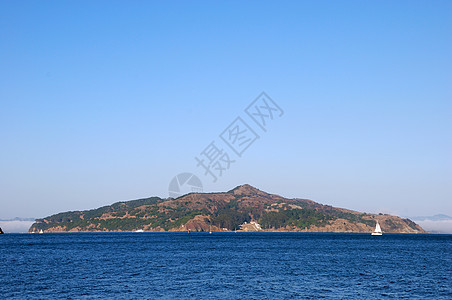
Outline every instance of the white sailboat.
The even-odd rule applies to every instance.
[[[43,230],[42,229],[38,232],[41,234],[43,234]]]
[[[376,226],[374,232],[372,232],[372,235],[377,235],[381,236],[382,234],[381,228],[377,220]]]

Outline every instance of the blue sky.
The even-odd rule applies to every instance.
[[[181,1],[1,1],[0,6],[0,141],[0,218],[23,217],[42,217],[62,211],[93,208],[119,201],[157,195],[167,198],[169,181],[180,172],[192,172],[202,179],[205,191],[224,191],[243,183],[249,183],[263,190],[289,197],[309,198],[322,203],[369,212],[385,212],[405,215],[452,214],[452,87],[452,3],[448,1]],[[238,115],[249,121],[244,110],[264,90],[284,111],[284,115],[271,123],[266,133],[256,130],[260,137],[214,184],[196,165],[195,157],[213,141],[220,143],[219,135]]]

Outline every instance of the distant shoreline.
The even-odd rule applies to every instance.
[[[74,231],[68,232],[62,231],[64,232],[45,232],[42,234],[108,234],[112,233],[125,234],[146,234],[150,233],[155,234],[185,234],[189,235],[196,234],[196,235],[203,234],[209,234],[209,232],[203,231],[197,231],[189,233],[185,231],[147,231],[143,232],[125,231],[80,231],[76,232]],[[304,232],[300,231],[253,231],[255,232],[247,231],[218,231],[210,233],[212,234],[277,234],[281,233],[296,234],[348,234],[371,235],[371,232],[312,232],[308,231]],[[412,232],[408,233],[383,233],[383,235],[452,235],[451,233],[440,233],[424,232],[415,233]],[[43,235],[39,233],[15,233],[11,232],[8,234],[20,234]]]

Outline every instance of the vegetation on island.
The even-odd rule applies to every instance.
[[[248,185],[243,185],[225,193],[196,193],[185,195],[176,199],[165,199],[154,197],[116,203],[95,209],[83,211],[75,211],[60,213],[38,220],[30,227],[30,232],[37,232],[41,230],[48,232],[63,232],[134,231],[138,230],[151,231],[178,231],[190,229],[194,231],[220,230],[225,231],[241,230],[243,225],[252,222],[259,224],[259,230],[300,231],[358,231],[371,230],[378,218],[384,230],[394,232],[422,232],[422,228],[410,220],[386,215],[372,215],[320,204],[307,199],[287,199],[280,196],[268,194]]]

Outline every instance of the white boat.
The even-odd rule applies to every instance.
[[[141,233],[145,231],[141,229],[140,229],[138,230],[137,230],[134,232]]]
[[[43,230],[42,229],[38,232],[41,234],[43,234]]]
[[[376,235],[381,236],[382,234],[381,228],[377,220],[376,226],[374,232],[372,232],[372,235]]]

